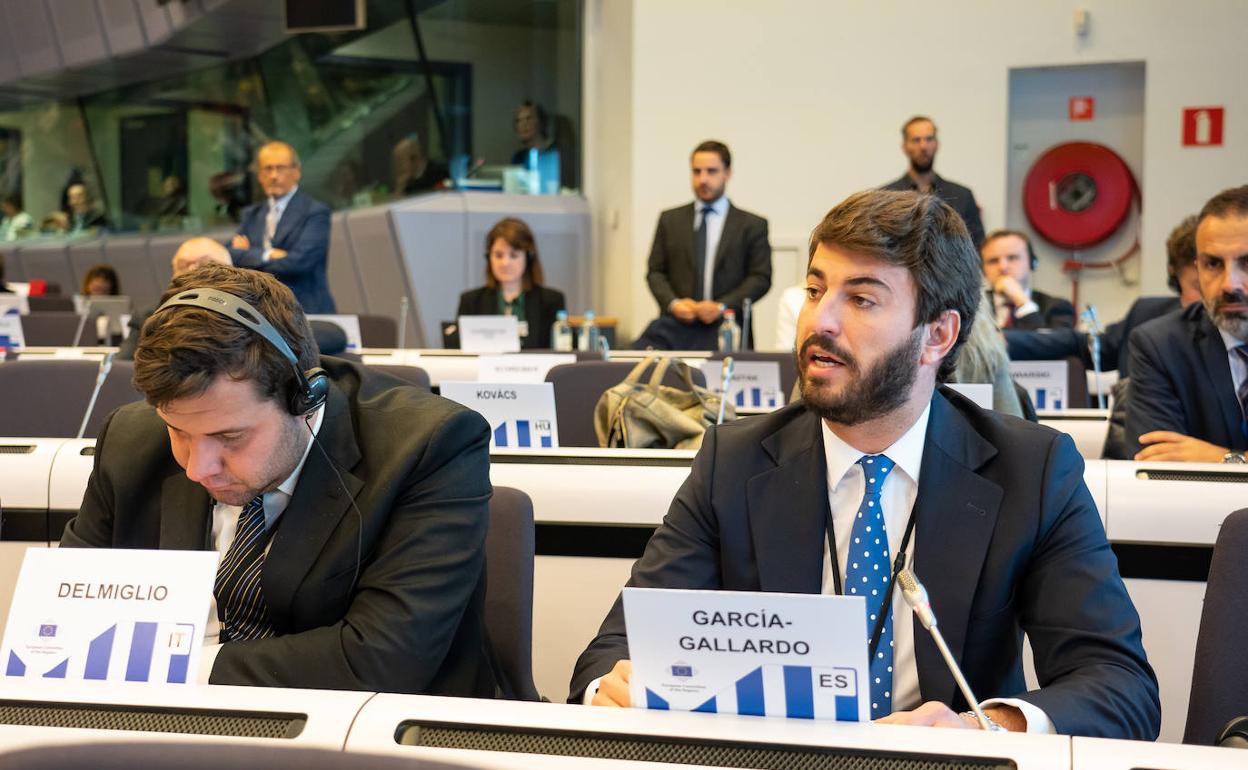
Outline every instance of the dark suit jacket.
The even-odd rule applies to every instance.
[[[712,298],[734,309],[739,323],[743,321],[742,306],[746,298],[756,301],[766,294],[771,284],[771,248],[768,241],[768,220],[729,204],[713,265]],[[660,216],[648,263],[647,282],[663,314],[674,299],[694,296],[696,272],[693,253],[694,237],[694,203],[664,211]]]
[[[1038,307],[1038,312],[1015,318],[1011,328],[1026,331],[1034,331],[1040,329],[1069,329],[1075,327],[1076,315],[1075,309],[1069,301],[1032,289],[1031,298]],[[993,293],[988,291],[988,301],[994,308]]]
[[[343,477],[340,485],[321,450],[310,451],[290,503],[277,522],[262,572],[263,592],[277,636],[270,639],[224,643],[214,663],[210,682],[220,684],[363,690],[494,697],[495,681],[483,618],[485,537],[488,520],[488,426],[480,416],[455,404],[348,362],[327,358],[322,360],[333,382],[318,440]],[[166,428],[151,406],[138,402],[115,411],[99,436],[93,471],[78,516],[67,525],[61,546],[203,550],[211,547],[211,501],[204,488],[190,481],[172,457]],[[353,586],[359,533],[363,533],[358,582]]]
[[[915,508],[915,571],[928,590],[944,636],[978,697],[1020,697],[1043,709],[1061,733],[1154,740],[1161,726],[1157,682],[1142,649],[1139,619],[1124,586],[1093,501],[1083,481],[1083,462],[1068,435],[981,409],[944,388],[933,397]],[[767,416],[749,418],[709,430],[689,476],[631,574],[629,586],[820,593],[828,502],[825,455],[818,418],[798,402]],[[629,654],[620,599],[577,664],[571,684],[572,700],[578,699],[588,684]],[[922,699],[967,708],[932,639],[915,621],[915,653]],[[1041,689],[1027,693],[1022,666],[1022,633],[1029,635]]]
[[[1242,423],[1243,419],[1232,379],[1227,350],[1221,336],[1199,301],[1183,310],[1163,316],[1140,326],[1130,337],[1130,382],[1126,421],[1126,446],[1129,457],[1140,451],[1139,435],[1159,430],[1173,431],[1235,450],[1248,450],[1248,443]]]
[[[268,203],[267,199],[244,209],[237,233],[248,237],[251,246],[247,249],[234,249],[227,243],[234,266],[261,270],[274,275],[291,289],[307,314],[331,314],[336,312],[334,300],[330,294],[326,270],[330,230],[330,209],[300,191],[296,191],[287,204],[277,225],[272,246],[289,252],[285,257],[263,262],[263,245]]]
[[[933,174],[931,192],[955,210],[962,218],[977,249],[983,242],[985,232],[977,203],[971,189],[941,177],[937,174]],[[917,191],[917,185],[907,173],[881,188],[885,190],[904,191]]]
[[[528,325],[528,336],[521,338],[521,349],[548,349],[552,346],[551,332],[558,310],[566,310],[564,295],[556,290],[540,286],[535,286],[524,293],[525,319]],[[484,286],[461,293],[456,315],[498,315],[498,289]]]

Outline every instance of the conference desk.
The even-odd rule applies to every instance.
[[[637,768],[663,765],[770,768],[819,767],[889,768],[1016,768],[1020,770],[1114,770],[1145,767],[1160,770],[1187,770],[1243,767],[1248,755],[1238,750],[1126,741],[759,717],[591,707],[362,692],[207,686],[184,686],[0,680],[0,766],[5,764],[4,752],[73,743],[94,743],[102,756],[116,743],[188,744],[245,745],[261,748],[289,747],[439,761],[476,768]]]
[[[590,639],[688,472],[694,452],[584,449],[538,450],[511,449],[494,451],[490,477],[495,485],[518,487],[533,498],[537,525],[535,573],[534,672],[539,691],[555,700],[563,699],[574,660]],[[1163,738],[1176,741],[1181,737],[1198,625],[1211,549],[1223,517],[1246,504],[1248,469],[1232,466],[1088,461],[1084,474],[1143,622],[1145,646],[1162,682]],[[94,441],[57,439],[0,439],[0,487],[3,491],[4,520],[0,527],[0,620],[5,617],[21,554],[27,546],[58,539],[64,524],[77,508],[91,468]]]

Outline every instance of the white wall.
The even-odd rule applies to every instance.
[[[825,211],[852,191],[888,181],[904,171],[898,127],[912,113],[927,113],[938,121],[942,141],[937,170],[975,189],[988,228],[1005,225],[1008,82],[1009,68],[1130,60],[1146,62],[1142,292],[1164,293],[1164,240],[1170,228],[1218,190],[1248,181],[1248,91],[1242,84],[1242,37],[1248,25],[1248,2],[1199,0],[1184,4],[1154,0],[1087,0],[1091,33],[1081,41],[1072,32],[1073,3],[949,0],[936,4],[905,1],[737,0],[587,0],[587,24],[596,17],[605,25],[586,38],[586,74],[602,67],[624,67],[629,73],[604,77],[595,88],[586,77],[585,110],[587,125],[605,114],[615,117],[601,144],[586,144],[586,172],[599,183],[588,191],[601,234],[598,256],[601,274],[613,277],[600,302],[606,312],[620,315],[626,331],[636,332],[658,312],[644,282],[645,260],[659,211],[689,201],[687,153],[702,138],[726,140],[734,152],[734,174],[729,193],[737,204],[770,218],[773,241],[802,242]],[[1225,148],[1182,149],[1180,143],[1182,107],[1220,104],[1227,106]],[[608,186],[608,179],[628,179],[621,191]]]

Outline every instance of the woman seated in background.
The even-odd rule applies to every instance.
[[[82,283],[81,294],[85,296],[116,296],[121,294],[119,279],[115,269],[107,264],[100,264],[90,268],[85,275]]]
[[[516,218],[505,218],[494,225],[485,239],[485,286],[461,293],[457,315],[514,315],[519,320],[522,349],[543,349],[551,347],[551,330],[558,311],[565,309],[565,298],[561,292],[542,286],[543,274],[534,237],[527,224]]]

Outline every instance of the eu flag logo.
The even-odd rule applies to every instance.
[[[57,628],[56,624],[42,624],[39,628],[39,637],[56,637]]]
[[[675,677],[693,677],[693,670],[692,666],[686,665],[671,665],[671,675]]]

